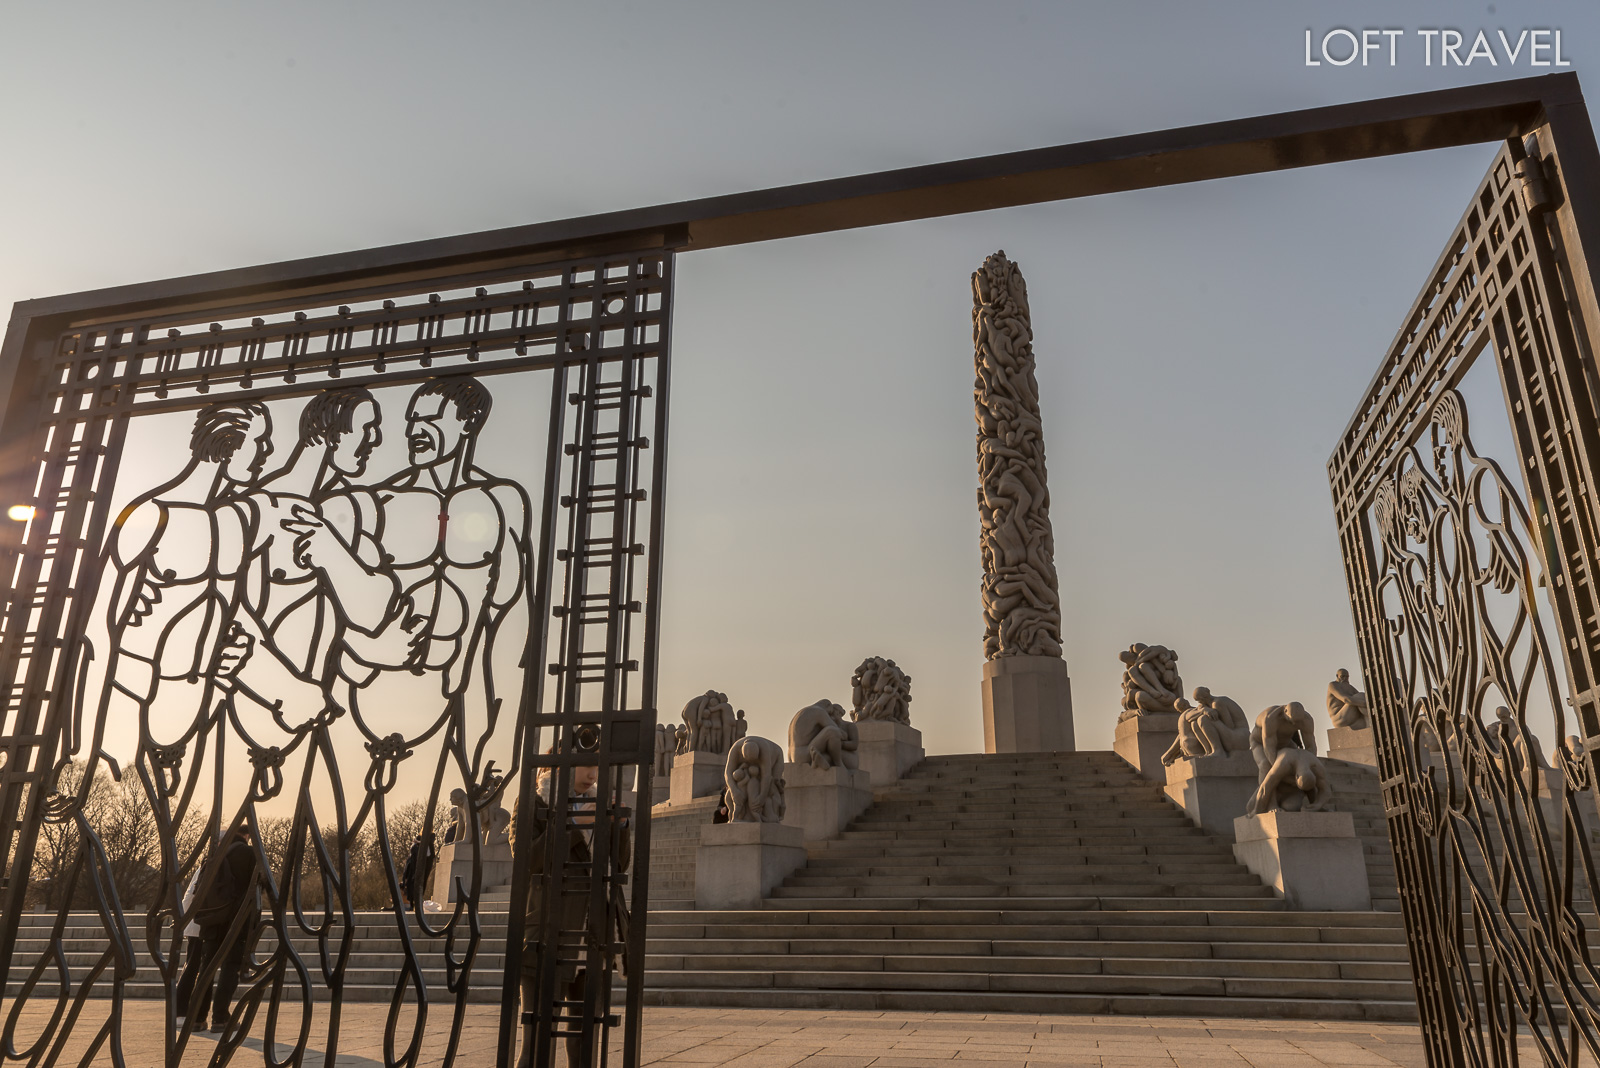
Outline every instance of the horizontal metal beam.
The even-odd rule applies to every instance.
[[[1561,73],[996,155],[568,219],[19,302],[12,318],[123,316],[171,303],[218,301],[452,270],[473,264],[567,255],[624,237],[650,236],[685,249],[710,248],[1233,176],[1499,140],[1527,130],[1545,105],[1582,99],[1575,73]]]

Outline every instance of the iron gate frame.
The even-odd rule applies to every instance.
[[[199,314],[209,308],[250,304],[288,308],[328,293],[426,287],[431,279],[656,248],[685,252],[854,228],[1435,149],[1537,136],[1546,155],[1560,162],[1549,176],[1556,203],[1552,213],[1570,280],[1569,308],[1587,372],[1592,375],[1600,315],[1591,265],[1600,264],[1600,155],[1576,74],[1568,72],[996,155],[637,209],[19,302],[0,346],[0,391],[7,397],[0,420],[0,501],[32,501],[37,457],[28,455],[56,340],[65,330],[158,315]],[[29,620],[37,606],[33,593],[11,586],[0,649],[5,764],[0,769],[0,854],[11,858],[0,894],[0,985],[8,980],[20,915],[10,904],[22,890],[41,816],[38,795],[27,791],[54,745],[39,719],[50,657],[33,655],[60,636],[54,620]],[[22,544],[22,524],[0,525],[0,565],[13,575],[35,546]],[[1600,738],[1600,693],[1593,684],[1577,693],[1584,738]],[[656,667],[650,642],[640,680],[653,701]],[[660,543],[653,538],[646,571],[660,579]],[[639,848],[648,853],[648,806],[638,818]],[[1447,1026],[1419,997],[1430,1032]],[[665,436],[659,435],[654,463],[664,472]],[[642,911],[633,932],[642,949],[645,923]],[[636,1020],[640,1002],[630,993],[626,1012]],[[1419,996],[1428,981],[1413,961]],[[625,1050],[624,1064],[636,1064],[637,1045]],[[34,502],[48,520],[53,502]],[[1584,646],[1600,657],[1600,638]],[[648,775],[639,784],[647,801]]]

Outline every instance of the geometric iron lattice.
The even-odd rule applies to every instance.
[[[1546,1064],[1569,1065],[1600,1054],[1600,975],[1593,966],[1600,891],[1594,860],[1596,757],[1600,750],[1600,627],[1596,564],[1600,557],[1596,383],[1573,318],[1558,226],[1560,160],[1546,139],[1509,140],[1498,154],[1328,465],[1379,754],[1380,774],[1430,1065],[1515,1064],[1519,1037],[1535,1042]],[[1497,366],[1515,446],[1515,471],[1480,455],[1472,440],[1466,401],[1456,387],[1476,359],[1487,351]],[[1548,768],[1528,725],[1529,712],[1553,718],[1558,745]]]
[[[6,567],[12,592],[1,623],[0,830],[8,863],[0,909],[0,963],[11,986],[4,1055],[46,1065],[62,1062],[68,1032],[92,1031],[91,1049],[122,1065],[123,998],[164,997],[168,1064],[177,1065],[213,1015],[223,1019],[214,1064],[260,1038],[269,1064],[335,1063],[343,1008],[356,999],[388,1003],[383,1063],[409,1066],[423,1053],[458,1064],[467,1003],[499,1002],[498,1064],[512,1064],[525,1033],[537,1065],[554,1064],[563,1038],[605,1064],[615,1029],[627,1064],[637,1063],[644,929],[672,254],[658,249],[318,295],[313,306],[244,303],[71,326],[50,356],[31,440],[35,513]],[[592,798],[568,799],[593,778]]]

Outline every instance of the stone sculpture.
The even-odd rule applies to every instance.
[[[1259,785],[1246,807],[1246,815],[1256,815],[1270,811],[1332,811],[1333,793],[1325,768],[1315,751],[1315,725],[1310,715],[1298,701],[1285,705],[1272,705],[1260,713],[1250,737],[1251,751],[1258,767]]]
[[[853,702],[853,715],[856,722],[869,721],[897,722],[909,726],[910,678],[893,661],[879,657],[868,657],[856,670],[852,678]]]
[[[687,742],[680,742],[679,752],[699,751],[721,755],[727,753],[736,736],[738,719],[725,694],[709,689],[705,694],[690,700],[683,709],[681,716],[687,731]]]
[[[501,846],[509,847],[509,836],[511,824],[511,813],[504,807],[497,804],[489,813],[484,840],[484,845],[488,847]]]
[[[674,747],[673,751],[675,756],[685,754],[690,751],[689,747],[690,731],[686,724],[678,724],[674,732]]]
[[[1122,710],[1118,722],[1137,715],[1173,712],[1177,710],[1176,701],[1181,700],[1182,682],[1177,670],[1177,654],[1166,646],[1135,643],[1118,655],[1124,666],[1122,685]]]
[[[1018,268],[1000,251],[988,257],[972,278],[974,305],[972,314],[976,377],[974,387],[979,483],[980,541],[986,660],[1016,655],[1060,657],[1060,597],[1054,561],[1045,458],[1026,285]]]
[[[783,773],[784,761],[781,747],[776,742],[757,736],[748,736],[738,740],[729,748],[725,765],[725,780],[730,811],[729,822],[781,823],[785,814]]]
[[[449,795],[450,809],[450,817],[445,832],[443,842],[448,844],[458,841],[464,841],[468,838],[471,818],[465,790],[460,788],[454,788]]]
[[[1193,691],[1197,706],[1180,697],[1175,700],[1173,709],[1179,713],[1178,736],[1162,759],[1163,764],[1169,766],[1181,759],[1245,751],[1250,748],[1250,724],[1241,707],[1229,697],[1212,694],[1207,687],[1198,687]]]
[[[655,732],[655,743],[653,755],[653,777],[669,777],[676,744],[675,732],[670,725],[658,723]]]
[[[1370,725],[1367,696],[1349,683],[1349,670],[1342,668],[1337,671],[1335,680],[1329,683],[1327,694],[1327,709],[1331,725],[1336,728],[1367,729]]]
[[[737,717],[734,726],[734,740],[746,737],[748,733],[748,723],[745,718],[745,713],[742,709],[737,711]]]
[[[797,712],[789,726],[789,761],[795,764],[807,764],[820,770],[839,767],[855,770],[859,768],[859,731],[856,724],[847,719],[843,707],[825,698]]]

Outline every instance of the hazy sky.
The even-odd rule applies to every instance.
[[[793,711],[823,696],[847,703],[849,674],[866,654],[892,656],[914,676],[912,716],[934,753],[981,750],[979,573],[971,401],[970,272],[999,247],[1023,266],[1030,288],[1079,746],[1109,747],[1118,704],[1118,650],[1137,640],[1174,646],[1186,681],[1232,695],[1249,709],[1297,698],[1318,712],[1335,668],[1358,669],[1324,466],[1333,444],[1494,152],[1486,146],[688,254],[679,261],[661,694],[666,716],[708,686],[726,691],[761,733],[780,738]],[[1600,7],[1590,4],[791,3],[787,4],[19,3],[0,4],[0,308],[19,299],[889,168],[1543,72],[1526,66],[1425,67],[1418,28],[1559,28],[1573,70],[1600,69]],[[1303,33],[1337,26],[1406,28],[1396,66],[1305,67]],[[1491,383],[1476,425],[1499,418]]]

